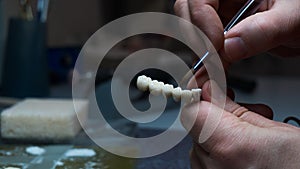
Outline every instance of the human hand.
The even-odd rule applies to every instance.
[[[283,56],[300,56],[300,0],[264,0],[257,14],[248,17],[236,25],[224,36],[223,31],[224,27],[244,4],[247,0],[177,0],[174,7],[176,14],[181,17],[189,21],[190,21],[198,27],[206,34],[213,44],[215,48],[219,51],[223,59],[230,63],[262,52],[269,51],[275,54]]]
[[[220,122],[212,135],[205,142],[199,143],[199,135],[202,129],[207,116],[212,110],[221,109],[211,103],[212,98],[210,97],[211,86],[216,84],[209,81],[202,86],[203,91],[202,95],[203,101],[187,105],[183,109],[181,115],[181,119],[184,126],[189,126],[188,122],[192,121],[196,113],[196,120],[194,125],[191,129],[190,134],[193,138],[195,142],[191,155],[191,165],[193,169],[223,169],[259,168],[282,169],[289,169],[300,168],[300,129],[290,125],[270,120],[272,117],[272,112],[268,107],[261,105],[246,105],[242,106],[234,102],[229,98],[226,99],[225,109]]]

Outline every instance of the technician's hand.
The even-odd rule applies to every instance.
[[[286,124],[273,121],[269,119],[272,115],[271,109],[261,105],[245,105],[246,107],[240,105],[227,98],[224,112],[220,122],[210,138],[202,144],[198,142],[200,133],[207,116],[213,108],[220,109],[215,105],[211,105],[210,86],[210,82],[206,82],[203,87],[203,101],[187,105],[182,111],[181,119],[184,126],[187,126],[186,122],[189,122],[193,118],[193,114],[197,113],[196,121],[190,132],[195,142],[191,155],[191,164],[193,169],[245,169],[249,168],[258,169],[293,169],[300,168],[300,129],[296,127]]]
[[[300,56],[300,0],[264,0],[259,12],[245,19],[236,25],[224,36],[223,31],[224,27],[241,7],[245,4],[246,0],[177,0],[174,7],[176,14],[192,22],[204,32],[212,42],[217,50],[218,50],[225,61],[232,62],[238,60],[266,51],[270,51],[276,54],[284,56]]]

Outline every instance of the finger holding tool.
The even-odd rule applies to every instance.
[[[240,21],[253,14],[259,9],[261,5],[264,0],[248,0],[246,3],[237,13],[227,25],[224,29],[224,35],[235,25],[240,22]],[[190,79],[198,70],[204,66],[204,61],[211,56],[209,51],[206,51],[204,54],[193,66],[185,75],[180,82],[180,86],[187,83]]]

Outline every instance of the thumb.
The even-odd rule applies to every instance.
[[[290,2],[276,0],[269,10],[262,12],[256,14],[248,17],[232,28],[225,36],[224,48],[221,52],[225,59],[230,62],[238,60],[263,52],[267,51],[282,44],[286,42],[296,35],[299,35],[295,32],[299,32],[299,11],[300,1],[296,0],[288,1]]]
[[[229,113],[234,115],[234,117],[238,117],[239,119],[244,121],[255,126],[265,127],[271,125],[272,125],[272,121],[269,119],[272,119],[273,113],[272,109],[269,107],[265,105],[261,104],[239,104],[230,99],[227,95],[224,107],[220,107],[222,108]],[[213,102],[218,106],[219,103],[215,102],[216,98],[213,98],[212,94],[211,94],[213,89],[217,95],[224,95],[219,87],[217,83],[212,80],[208,80],[202,87],[202,98],[204,101]]]
[[[209,102],[205,101],[198,102],[185,106],[181,113],[181,120],[184,127],[192,125],[190,123],[194,121],[193,126],[188,129],[189,133],[196,142],[200,144],[203,149],[213,155],[218,153],[222,148],[227,147],[243,140],[248,140],[252,136],[256,134],[258,130],[266,128],[276,126],[271,121],[255,113],[250,111],[244,107],[240,106],[233,109],[229,111],[225,109],[224,111],[219,107]],[[217,123],[216,128],[210,126],[214,125],[210,123],[206,123],[207,119],[209,121],[209,114],[217,114],[221,116],[220,120],[214,121],[213,122]]]
[[[250,132],[260,128],[265,128],[274,126],[274,123],[270,120],[234,102],[229,98],[227,97],[224,109],[210,102],[214,99],[210,95],[211,89],[218,90],[215,83],[212,81],[207,81],[203,86],[202,101],[186,105],[184,107],[181,112],[181,121],[183,126],[189,131],[191,136],[199,143],[200,143],[207,152],[211,152],[218,143],[235,138],[247,135],[245,131],[249,131]],[[257,111],[258,109],[262,110],[267,110],[265,109],[261,109],[261,106],[255,108]],[[214,120],[213,120],[209,117],[214,117]],[[220,93],[221,91],[216,92]],[[217,126],[216,128],[213,126]]]

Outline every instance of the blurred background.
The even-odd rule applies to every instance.
[[[173,14],[173,1],[151,0],[85,0],[0,0],[0,104],[6,106],[17,102],[21,99],[29,97],[54,98],[72,98],[72,90],[71,79],[75,62],[82,47],[91,35],[107,23],[125,15],[141,12],[161,12]],[[300,58],[283,58],[272,56],[266,52],[233,64],[229,70],[227,82],[229,87],[234,89],[236,96],[236,101],[240,102],[261,103],[268,104],[275,112],[274,120],[281,121],[289,116],[299,116],[300,68]],[[119,132],[142,137],[147,137],[155,135],[167,129],[177,116],[179,109],[178,104],[169,101],[166,112],[155,122],[138,126],[140,131],[136,130],[136,124],[130,123],[128,128],[124,127],[128,122],[119,123],[121,118],[113,104],[110,91],[110,78],[117,65],[132,52],[145,48],[154,47],[165,49],[179,55],[188,65],[192,64],[194,55],[186,46],[168,37],[159,35],[141,35],[128,38],[113,47],[101,65],[101,74],[96,77],[96,98],[107,119],[115,120],[118,122],[110,124],[116,128],[122,128]],[[153,158],[155,162],[150,165],[151,161],[144,160],[137,168],[167,168],[162,166],[168,166],[172,165],[176,168],[186,168],[188,164],[188,153],[192,140],[186,140],[181,143],[180,148],[175,148],[165,154]],[[137,107],[148,108],[148,96],[131,88],[131,97],[133,104]],[[173,83],[172,78],[155,70],[150,70],[144,73],[158,80]],[[87,135],[81,134],[78,142],[85,144],[87,139]],[[173,157],[174,153],[179,158]]]
[[[45,35],[33,35],[32,39],[39,36],[44,36],[45,44],[45,45],[40,48],[45,48],[46,52],[45,56],[49,67],[49,78],[51,84],[55,84],[65,82],[68,80],[68,74],[74,65],[78,54],[81,48],[88,38],[103,25],[113,20],[125,15],[138,12],[151,11],[156,11],[172,13],[172,2],[162,1],[157,0],[153,1],[145,1],[141,2],[137,0],[122,1],[108,0],[91,0],[87,2],[83,2],[79,0],[51,0],[46,10],[39,10],[38,4],[39,4],[38,0],[33,0],[29,1],[25,0],[1,0],[1,13],[0,50],[1,82],[3,79],[3,75],[8,73],[3,72],[5,68],[4,63],[5,58],[10,58],[4,55],[16,55],[15,53],[11,54],[6,48],[17,50],[22,44],[20,40],[26,37],[15,37],[18,35],[14,32],[11,32],[11,36],[9,36],[9,30],[11,30],[14,25],[10,25],[10,20],[22,17],[23,21],[36,22],[36,19],[39,18],[38,14],[44,12],[48,15],[45,21],[41,22],[44,26],[43,30]],[[27,34],[34,32],[37,34],[38,31],[32,28]],[[136,40],[129,40],[133,41],[131,47],[141,42],[133,42]],[[7,45],[7,41],[11,41],[13,47]],[[25,24],[19,23],[18,22],[16,28]],[[22,1],[26,2],[26,4],[22,6]],[[23,9],[28,7],[31,9]],[[7,75],[4,78],[7,79]],[[19,32],[18,28],[16,31]]]
[[[114,0],[91,0],[87,1],[75,0],[59,0],[43,1],[33,0],[29,1],[25,0],[0,0],[0,86],[1,95],[11,98],[38,97],[71,97],[71,86],[70,81],[74,65],[81,48],[91,35],[105,24],[113,20],[126,15],[134,13],[151,11],[162,12],[173,14],[173,1],[149,0],[124,0],[120,1]],[[281,121],[289,114],[298,114],[297,109],[295,107],[298,103],[297,98],[300,81],[299,82],[300,69],[297,68],[300,63],[300,58],[283,58],[272,56],[267,53],[263,53],[259,55],[239,62],[232,65],[228,73],[228,85],[235,90],[237,101],[253,102],[254,103],[261,102],[270,105],[276,111],[275,119]],[[192,62],[192,54],[187,47],[167,37],[154,35],[133,37],[125,40],[112,49],[109,54],[111,59],[104,60],[103,65],[103,73],[95,82],[100,85],[109,79],[114,69],[123,58],[134,51],[149,47],[156,47],[163,48],[178,54],[190,65]],[[158,79],[163,79],[167,77],[154,76]],[[41,4],[41,2],[49,2],[49,5]]]
[[[66,97],[70,95],[70,87],[65,87],[70,81],[70,75],[80,49],[89,37],[102,26],[111,21],[125,15],[140,12],[153,11],[169,13],[173,13],[173,1],[149,0],[140,1],[138,0],[125,0],[121,1],[113,0],[91,0],[87,1],[75,0],[51,0],[46,8],[42,9],[38,7],[39,2],[35,0],[28,1],[24,0],[0,0],[0,79],[1,93],[12,90],[12,91],[5,94],[9,96],[24,97],[28,95],[38,96],[61,95]],[[284,94],[288,93],[289,85],[297,83],[300,72],[298,68],[300,62],[300,58],[285,58],[275,57],[265,53],[233,64],[229,72],[229,85],[237,90],[237,99],[244,101],[260,101],[268,103],[274,101],[275,97],[270,97],[273,99],[265,100],[261,99],[267,94],[259,95],[269,89],[260,89],[259,83],[265,83],[264,80],[271,78],[272,85],[281,84],[275,91],[284,91]],[[115,58],[104,63],[108,78],[120,59],[128,56],[128,51],[132,52],[147,47],[161,47],[179,53],[189,53],[189,49],[178,43],[168,40],[160,41],[162,37],[147,36],[140,38],[132,38],[120,44],[116,49],[123,48],[124,53],[118,51],[117,63]],[[16,86],[23,86],[19,93],[23,90],[30,90],[24,81],[35,81],[43,87],[39,90],[32,89],[31,93],[16,94],[16,89],[10,89]],[[23,72],[26,77],[25,66],[19,63],[24,63],[24,59],[27,61],[32,72],[28,71],[27,74],[34,72],[40,71],[35,77],[23,78],[23,85],[14,77]],[[26,24],[20,22],[23,21],[33,22],[30,29],[26,28]],[[284,99],[295,100],[294,91]],[[43,64],[44,61],[48,69],[43,69],[43,67],[37,67],[37,63]],[[286,87],[282,85],[280,80],[287,80],[289,84]],[[24,31],[27,36],[18,35],[17,33],[25,29],[29,29]],[[41,22],[41,13],[48,14]],[[284,111],[278,105],[281,101],[274,106],[280,111]],[[282,106],[291,112],[290,105]],[[11,20],[16,20],[17,17],[20,20],[10,24]],[[35,43],[41,44],[40,40],[45,43],[37,47]],[[28,56],[21,56],[27,52]],[[45,55],[40,57],[32,55]],[[186,60],[191,63],[191,58]],[[278,84],[273,80],[279,80]],[[276,94],[276,98],[282,97]],[[22,44],[26,49],[21,48]],[[31,57],[26,59],[21,57]],[[36,80],[39,76],[41,80]],[[258,90],[258,96],[255,95]],[[19,60],[15,58],[17,55]],[[97,80],[101,82],[103,79]]]

